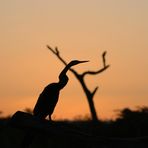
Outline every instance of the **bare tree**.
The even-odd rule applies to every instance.
[[[93,99],[95,94],[98,89],[98,85],[93,91],[90,91],[86,85],[85,80],[84,82],[84,77],[87,75],[94,75],[99,74],[106,70],[109,66],[110,65],[106,65],[106,61],[105,57],[107,52],[105,52],[107,51],[103,52],[102,57],[103,63],[103,67],[98,70],[94,71],[86,71],[80,74],[75,70],[72,67],[70,70],[74,75],[80,83],[86,96],[89,106],[91,114],[92,120],[95,121],[99,121],[98,118],[94,104],[94,103]],[[60,53],[57,47],[54,48],[56,49],[54,49],[47,45],[47,47],[52,53],[56,55],[59,60],[65,65],[67,65],[67,63],[62,57],[60,54]]]

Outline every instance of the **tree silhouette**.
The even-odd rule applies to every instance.
[[[98,89],[98,85],[93,91],[90,91],[88,87],[87,88],[86,84],[84,80],[84,77],[87,75],[94,75],[99,74],[106,70],[109,66],[110,65],[106,65],[106,61],[105,57],[107,52],[105,52],[107,51],[103,52],[102,57],[103,67],[98,70],[94,71],[86,71],[82,73],[81,74],[77,72],[77,71],[72,68],[70,70],[74,75],[80,83],[86,96],[89,106],[91,114],[92,120],[94,121],[98,121],[98,118],[94,104],[94,103],[93,99],[95,94]],[[57,47],[54,48],[56,49],[54,49],[47,45],[47,48],[55,55],[56,55],[59,60],[65,65],[67,65],[67,63],[62,57],[60,54],[60,53]]]
[[[133,110],[129,108],[125,108],[121,110],[118,111],[118,116],[115,122],[114,123],[118,129],[118,133],[122,133],[122,135],[129,136],[147,136],[148,130],[148,107],[146,106],[141,106],[143,107],[138,107],[138,108]]]

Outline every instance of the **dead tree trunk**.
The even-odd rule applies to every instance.
[[[103,68],[100,69],[96,71],[88,71],[84,72],[81,74],[80,74],[75,70],[71,68],[70,70],[75,76],[80,83],[86,96],[90,110],[91,115],[92,119],[92,121],[99,121],[96,110],[95,108],[93,99],[95,94],[98,89],[98,87],[97,87],[92,91],[90,91],[86,85],[85,80],[84,82],[84,77],[87,75],[95,75],[101,73],[106,70],[109,66],[110,65],[106,65],[106,60],[105,58],[106,52],[103,52],[102,56],[103,62]],[[56,55],[59,60],[65,65],[67,65],[67,63],[60,55],[60,53],[57,47],[54,49],[47,45],[47,47],[52,53]]]

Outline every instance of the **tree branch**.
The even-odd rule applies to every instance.
[[[100,69],[96,71],[87,71],[82,74],[83,77],[87,74],[93,75],[98,74],[106,70],[110,65],[106,65],[106,58],[105,57],[107,52],[105,52],[107,51],[103,52],[102,56],[103,64],[103,68]]]
[[[105,50],[102,55],[103,65],[105,68],[106,66],[106,61],[105,57],[107,53]]]
[[[59,53],[58,47],[55,47],[55,50],[48,45],[47,46],[47,47],[52,53],[56,55],[59,60],[65,65],[67,65],[67,63],[60,55],[60,51]],[[70,68],[69,70],[74,73],[77,78],[81,75],[77,73],[74,69]]]
[[[99,87],[97,86],[92,93],[93,96],[94,96]],[[91,98],[93,99],[93,97]]]
[[[106,65],[108,66],[102,68],[102,69],[97,70],[99,71],[87,71],[82,74],[84,76],[87,74],[93,75],[98,74],[106,70],[110,65]]]
[[[55,47],[55,50],[48,45],[47,46],[47,47],[52,53],[56,55],[61,62],[65,65],[67,65],[67,63],[60,55],[60,53],[57,47]]]

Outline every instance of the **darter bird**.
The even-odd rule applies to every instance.
[[[49,116],[49,120],[51,120],[51,116],[58,101],[59,96],[60,92],[66,85],[68,81],[68,78],[66,74],[69,69],[73,66],[81,63],[87,62],[89,61],[82,61],[74,60],[72,61],[68,64],[66,66],[62,71],[59,76],[59,82],[57,83],[52,83],[46,86],[42,92],[39,96],[39,97],[33,111],[34,116],[38,117],[40,119],[44,119],[48,116]]]

